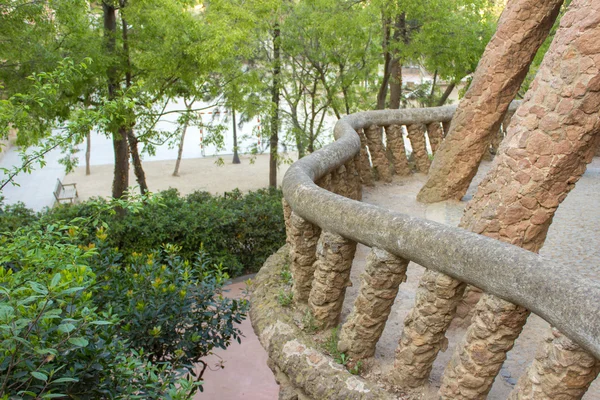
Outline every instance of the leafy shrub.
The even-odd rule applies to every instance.
[[[192,259],[202,246],[204,251],[212,256],[215,262],[224,264],[231,276],[237,276],[245,272],[256,272],[262,265],[266,259],[285,243],[285,230],[281,205],[281,191],[273,189],[266,189],[244,194],[237,190],[221,196],[213,196],[205,192],[196,192],[181,198],[175,189],[160,192],[152,197],[153,201],[138,207],[135,213],[130,212],[123,216],[117,216],[106,210],[111,210],[106,200],[98,199],[74,205],[62,205],[51,210],[41,218],[44,224],[59,220],[67,221],[79,217],[99,220],[111,229],[108,242],[111,247],[117,247],[126,254],[139,253],[147,253],[166,244],[175,244],[181,248],[180,254],[183,258]],[[93,237],[95,226],[89,226],[87,234]]]
[[[13,231],[22,226],[28,225],[36,221],[39,217],[33,210],[29,209],[21,202],[11,205],[4,205],[0,197],[0,231]]]
[[[172,245],[145,255],[137,254],[125,255],[110,245],[108,225],[102,218],[114,213],[115,205],[133,215],[142,208],[139,203],[116,200],[112,202],[86,204],[88,217],[77,217],[68,224],[47,224],[42,221],[0,236],[0,378],[0,398],[51,398],[55,397],[185,399],[202,386],[201,376],[188,375],[193,362],[198,362],[215,347],[225,348],[233,338],[239,341],[240,331],[234,326],[245,317],[246,302],[223,299],[220,295],[220,288],[228,276],[220,265],[214,265],[206,254],[200,254],[194,263],[190,263],[177,254],[178,248]]]

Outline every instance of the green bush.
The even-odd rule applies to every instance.
[[[240,333],[236,326],[245,316],[247,302],[223,299],[219,290],[229,276],[205,254],[200,254],[192,264],[179,255],[177,246],[169,245],[151,253],[125,255],[110,245],[110,233],[101,217],[111,215],[116,206],[132,214],[144,207],[135,202],[114,201],[86,205],[90,216],[74,218],[69,224],[47,224],[41,221],[0,236],[0,365],[0,398],[117,398],[184,399],[202,387],[201,376],[189,375],[192,364],[198,362],[215,347],[225,348],[232,339],[239,341]]]
[[[136,253],[146,253],[165,244],[175,244],[181,248],[180,254],[183,258],[192,259],[202,246],[204,251],[212,256],[215,262],[224,264],[231,276],[238,276],[245,272],[257,272],[266,259],[285,243],[285,229],[281,204],[281,191],[272,189],[252,192],[244,195],[238,190],[219,196],[213,196],[205,192],[196,192],[181,198],[175,188],[153,195],[154,201],[139,207],[135,213],[129,212],[122,217],[106,212],[98,213],[98,208],[106,207],[106,200],[98,199],[75,205],[62,205],[51,210],[41,217],[44,224],[59,220],[68,221],[77,217],[98,219],[109,227],[111,233],[108,240],[110,246],[117,247],[126,254]],[[88,235],[93,235],[93,225],[88,230]]]

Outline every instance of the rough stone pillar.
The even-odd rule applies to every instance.
[[[360,136],[361,146],[359,156],[359,162],[357,163],[357,167],[360,177],[362,184],[369,186],[373,186],[373,175],[368,152],[367,147],[367,139],[362,129],[356,132]]]
[[[405,176],[410,175],[411,171],[408,162],[402,132],[402,126],[398,125],[391,125],[385,127],[388,148],[391,152],[392,161],[395,174],[401,176]]]
[[[349,198],[359,201],[362,199],[362,186],[359,173],[357,167],[359,160],[360,155],[357,155],[354,159],[350,161],[346,164],[347,176],[351,190]]]
[[[291,271],[293,278],[293,288],[292,288],[294,300],[298,303],[307,303],[312,285],[314,274],[314,264],[317,258],[316,253],[317,244],[321,231],[319,227],[305,220],[293,212],[290,217],[289,230],[289,243],[290,247]]]
[[[591,383],[597,376],[600,370],[600,362],[591,355],[583,350],[579,346],[553,328],[551,334],[546,339],[536,355],[535,359],[527,372],[523,375],[510,395],[508,400],[544,400],[548,399],[577,400],[583,396]]]
[[[467,206],[461,225],[467,229],[537,252],[542,246],[556,210],[584,172],[594,153],[600,137],[600,121],[598,117],[600,106],[600,26],[598,19],[600,3],[593,0],[574,0],[562,19],[561,24],[531,87],[513,118],[507,135],[494,162],[494,166],[480,185],[473,199]],[[479,339],[495,333],[499,319],[514,321],[514,338],[522,328],[516,323],[525,310],[485,294],[477,305],[477,313],[491,317],[479,320],[468,328],[463,345],[457,348],[447,369],[440,391],[444,398],[480,398],[488,392],[493,379],[481,378],[496,376],[506,355],[502,352],[481,351]],[[491,347],[510,348],[505,341],[494,342]],[[459,376],[463,383],[457,386],[454,378]]]
[[[466,350],[457,357],[455,352],[445,371],[440,392],[441,399],[485,399],[506,357],[506,353],[512,348],[530,313],[524,308],[510,303],[493,296],[484,294],[476,307],[475,312],[468,330],[458,347]]]
[[[545,39],[557,16],[563,0],[514,0],[508,2],[499,21],[497,31],[488,44],[474,75],[473,80],[454,116],[450,131],[438,150],[426,183],[416,198],[421,202],[430,203],[451,199],[460,199],[464,196],[493,135],[497,133],[503,117],[520,86],[538,49]]]
[[[400,283],[406,281],[406,271],[409,261],[396,256],[384,250],[373,248],[367,256],[365,270],[361,277],[361,283],[359,295],[355,301],[353,310],[341,330],[338,349],[353,359],[363,359],[374,355],[376,346],[383,331],[399,288]]]
[[[339,195],[344,197],[351,198],[354,192],[354,188],[348,178],[348,174],[345,165],[342,165],[331,173],[331,188],[330,190]]]
[[[396,351],[394,369],[389,378],[398,386],[415,388],[426,383],[439,350],[445,351],[448,343],[445,333],[453,318],[455,309],[463,294],[465,284],[442,274],[427,269],[421,279],[416,294],[415,305],[404,322],[404,329]]]
[[[431,162],[428,154],[426,146],[425,133],[426,128],[424,124],[407,125],[408,137],[411,143],[412,148],[416,166],[418,172],[427,173]]]
[[[292,212],[291,208],[285,199],[286,198],[282,198],[282,204],[284,219],[286,234],[286,243],[289,244],[290,242],[290,220]]]
[[[375,125],[373,125],[364,130],[372,162],[377,171],[380,180],[387,182],[391,182],[391,178],[389,161],[386,154],[382,139],[382,132],[381,128]]]
[[[308,302],[318,326],[323,329],[334,327],[338,324],[346,290],[350,283],[350,272],[356,248],[356,243],[331,232],[323,231],[317,245],[317,259],[315,263],[314,279]]]
[[[435,155],[436,152],[443,139],[443,132],[441,124],[438,122],[434,122],[427,125],[427,130],[432,152]]]

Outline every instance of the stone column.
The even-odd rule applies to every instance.
[[[427,125],[427,130],[433,156],[435,154],[441,143],[443,139],[443,131],[440,122],[434,122]]]
[[[352,191],[349,198],[359,201],[362,199],[362,186],[360,176],[357,167],[359,160],[360,155],[357,155],[353,160],[349,161],[346,165],[347,174],[348,174],[349,185]]]
[[[548,399],[575,400],[579,399],[584,395],[592,381],[597,377],[600,370],[600,362],[569,339],[563,335],[556,329],[552,329],[551,335],[547,337],[539,350],[533,363],[519,381],[510,395],[508,400],[544,400]]]
[[[461,225],[467,229],[537,252],[542,246],[556,210],[584,172],[594,153],[600,137],[600,121],[598,117],[600,106],[600,26],[598,19],[600,3],[593,0],[574,0],[562,19],[561,24],[531,87],[513,118],[507,135],[494,162],[494,166],[479,187],[473,199],[467,206]],[[478,320],[469,327],[462,346],[457,347],[442,383],[440,392],[445,399],[480,398],[487,393],[506,356],[503,349],[512,347],[505,339],[517,336],[521,329],[519,321],[525,322],[523,309],[486,294],[478,303],[476,314],[490,316]],[[494,352],[481,350],[480,338],[494,336],[501,321],[513,321],[512,332],[503,334],[504,339],[496,341],[489,346],[503,351]],[[463,383],[457,386],[455,377],[460,377]],[[475,387],[475,380],[481,386]]]
[[[390,166],[386,154],[382,139],[382,133],[381,128],[375,125],[373,125],[364,130],[372,162],[377,171],[380,180],[387,182],[391,182]]]
[[[448,343],[445,333],[453,318],[455,309],[463,294],[465,284],[442,274],[427,269],[421,279],[416,294],[415,305],[405,320],[403,332],[396,352],[394,368],[389,378],[398,386],[415,388],[424,385],[427,381],[435,360],[439,351],[445,351]]]
[[[373,248],[368,255],[365,271],[361,276],[361,283],[359,295],[355,301],[353,310],[341,330],[338,349],[353,359],[361,359],[374,356],[376,345],[383,331],[399,288],[400,283],[406,281],[406,271],[409,261],[380,249]]]
[[[424,124],[415,124],[407,126],[408,136],[409,140],[410,140],[416,165],[417,171],[423,173],[427,173],[431,162],[429,158],[426,146],[425,133],[426,128]]]
[[[293,288],[292,288],[294,300],[298,303],[307,303],[312,285],[314,274],[314,264],[316,260],[316,252],[317,244],[321,231],[319,227],[305,220],[292,211],[290,218],[288,239],[290,247],[291,271],[293,278]]]
[[[476,70],[470,87],[454,115],[450,131],[438,150],[427,181],[417,197],[420,202],[430,203],[451,199],[460,199],[464,196],[493,135],[497,133],[503,117],[520,86],[538,49],[545,39],[557,16],[563,0],[513,0],[508,2],[499,21],[497,31],[488,44]]]
[[[357,167],[360,177],[362,184],[369,186],[373,186],[373,175],[371,166],[369,158],[369,154],[367,148],[367,139],[362,129],[356,132],[360,136],[361,146],[359,156],[359,162],[357,163]]]
[[[402,126],[398,125],[391,125],[385,127],[388,149],[390,150],[395,174],[401,176],[405,176],[410,175],[411,171],[408,162],[402,132]]]
[[[285,199],[286,198],[282,198],[282,204],[286,234],[286,242],[289,246],[290,240],[290,221],[292,210],[291,208]]]
[[[317,245],[317,259],[315,263],[314,279],[308,302],[318,327],[324,329],[334,327],[338,324],[343,303],[346,289],[350,284],[350,272],[356,248],[356,243],[331,232],[323,231]]]
[[[443,133],[443,137],[445,138],[449,132],[451,124],[451,120],[449,121],[443,121],[442,123]]]

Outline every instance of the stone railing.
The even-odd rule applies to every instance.
[[[427,131],[433,151],[442,139],[443,126],[451,119],[456,106],[435,108],[375,111],[358,113],[344,117],[335,126],[335,142],[293,164],[283,180],[284,203],[288,246],[278,253],[281,263],[271,259],[257,276],[251,314],[253,325],[264,347],[268,350],[271,368],[275,371],[282,386],[281,398],[397,398],[378,386],[340,370],[325,357],[298,326],[298,311],[309,313],[314,329],[327,329],[338,325],[357,242],[371,248],[354,308],[339,332],[338,348],[354,360],[373,356],[400,285],[405,279],[409,261],[450,276],[532,311],[597,358],[600,358],[600,285],[567,268],[518,247],[460,229],[398,213],[360,202],[362,184],[371,184],[374,176],[389,182],[391,173],[404,174],[410,172],[402,137],[402,126],[406,126],[412,144],[414,167],[424,173],[430,164],[423,134]],[[440,348],[416,347],[402,348],[402,340],[396,353],[395,372],[425,382]],[[278,280],[277,265],[285,264],[285,256],[293,277],[292,290],[296,313],[278,305],[273,279]],[[386,129],[387,155],[383,145],[381,128]],[[423,334],[421,340],[432,339]]]

